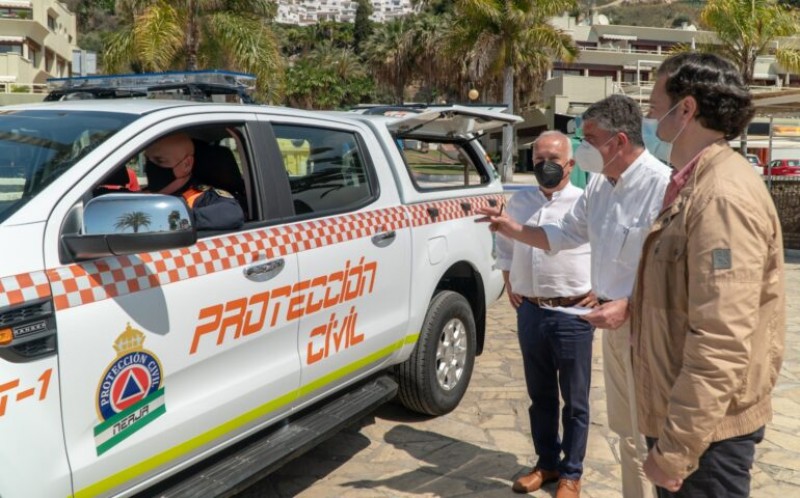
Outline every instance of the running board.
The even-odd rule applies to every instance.
[[[191,474],[181,481],[147,496],[156,496],[165,498],[228,497],[244,490],[291,460],[301,455],[350,425],[359,421],[380,405],[392,399],[396,393],[399,385],[388,376],[380,376],[338,396],[327,402],[313,407],[308,413],[276,430],[269,432],[263,437],[226,456],[222,459]]]

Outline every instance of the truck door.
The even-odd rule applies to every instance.
[[[370,156],[369,151],[382,151],[374,136],[351,125],[314,126],[300,122],[275,122],[271,124],[291,186],[296,222],[292,228],[299,251],[300,285],[305,298],[296,308],[300,314],[299,351],[302,367],[300,402],[310,401],[348,381],[380,368],[402,346],[407,325],[410,288],[410,231],[406,217],[399,204],[399,199],[390,167],[382,156]]]
[[[297,258],[278,226],[270,225],[265,201],[252,202],[260,180],[254,169],[248,123],[255,119],[251,114],[235,113],[193,114],[150,124],[105,155],[86,165],[87,175],[61,200],[48,221],[45,237],[45,255],[56,311],[64,433],[76,496],[104,495],[143,486],[158,473],[187,466],[209,450],[243,437],[290,410],[301,378],[297,348],[298,321],[287,320],[283,311],[298,277]],[[198,243],[187,248],[78,261],[59,250],[61,237],[71,227],[70,217],[115,168],[145,160],[140,153],[156,139],[179,131],[229,149],[250,187],[248,205],[255,206],[243,228],[199,235]],[[195,157],[195,169],[205,158]]]

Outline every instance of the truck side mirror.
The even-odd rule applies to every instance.
[[[92,199],[85,205],[83,213],[83,231],[79,234],[62,234],[62,241],[75,259],[87,259],[172,249],[193,245],[198,238],[188,206],[178,197],[154,194],[115,193],[100,196]]]

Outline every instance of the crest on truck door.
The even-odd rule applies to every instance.
[[[113,346],[118,355],[107,367],[97,388],[97,412],[101,423],[94,428],[94,433],[98,456],[107,451],[161,415],[166,411],[161,363],[154,353],[143,349],[145,334],[129,325],[115,341]]]

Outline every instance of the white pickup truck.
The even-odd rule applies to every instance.
[[[384,401],[395,398],[411,409],[436,416],[453,410],[462,398],[484,340],[486,307],[502,293],[502,277],[493,269],[493,238],[485,226],[474,223],[476,207],[502,202],[502,187],[476,136],[519,118],[461,107],[441,108],[396,117],[316,113],[252,105],[225,105],[143,100],[65,102],[0,108],[0,310],[0,494],[3,498],[118,495],[211,496],[248,484]],[[157,139],[175,133],[187,133],[194,142],[194,175],[239,200],[247,220],[238,230],[197,231],[189,206],[181,198],[135,191],[148,183],[145,149]]]

